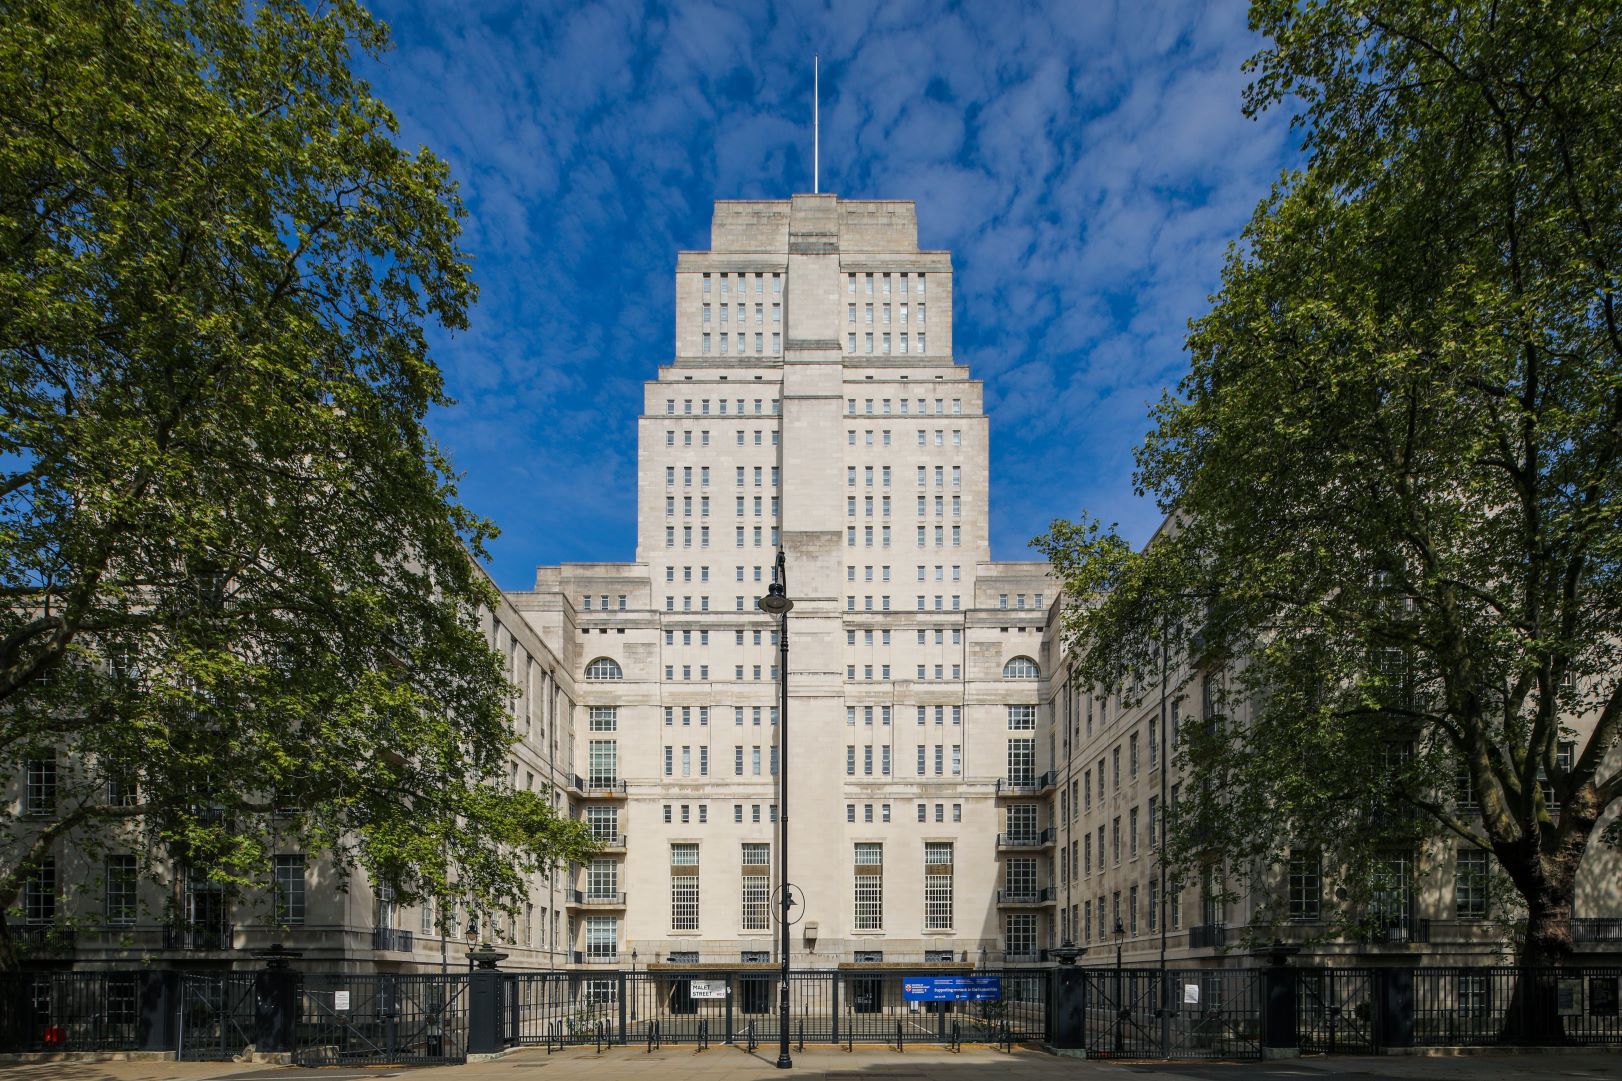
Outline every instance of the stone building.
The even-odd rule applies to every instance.
[[[756,609],[782,551],[792,600],[788,743],[792,879],[804,892],[804,914],[791,939],[794,966],[1035,962],[1063,939],[1139,962],[1213,960],[1249,910],[1224,911],[1192,889],[1168,890],[1154,833],[1178,782],[1166,753],[1179,716],[1202,708],[1205,674],[1181,665],[1134,709],[1070,684],[1057,624],[1057,588],[1044,563],[991,561],[988,540],[988,425],[981,384],[952,357],[953,270],[949,252],[919,250],[914,204],[804,194],[788,200],[716,203],[710,248],[677,256],[674,355],[646,385],[638,427],[637,544],[632,561],[540,567],[532,591],[507,593],[486,628],[518,689],[513,784],[545,791],[594,830],[604,847],[588,864],[533,881],[530,904],[500,927],[472,929],[464,913],[397,909],[360,882],[338,894],[317,867],[286,883],[303,901],[290,933],[256,928],[248,908],[186,890],[187,930],[118,925],[80,936],[73,959],[90,965],[142,955],[161,964],[254,963],[248,951],[277,939],[304,951],[307,965],[381,971],[462,967],[473,935],[494,936],[517,969],[775,961],[776,775],[783,757],[776,622]],[[1362,957],[1414,952],[1481,959],[1498,949],[1452,852],[1400,897],[1383,940],[1333,948]],[[1315,882],[1305,869],[1278,888],[1300,892],[1303,929],[1310,930]],[[1589,887],[1583,918],[1615,916],[1619,901]],[[1617,881],[1614,853],[1595,853],[1586,874]],[[85,879],[97,869],[64,867],[64,877]]]

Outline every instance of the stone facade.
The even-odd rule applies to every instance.
[[[981,384],[952,359],[952,259],[918,247],[914,204],[805,194],[785,201],[717,202],[710,250],[677,256],[674,357],[646,385],[639,423],[635,560],[539,568],[533,590],[505,594],[486,631],[518,688],[513,784],[550,792],[561,810],[590,822],[605,848],[590,864],[535,878],[526,910],[494,930],[514,969],[775,961],[776,934],[766,901],[777,882],[777,769],[783,755],[776,622],[756,609],[782,550],[792,611],[788,720],[790,876],[805,898],[790,957],[797,968],[872,963],[1035,961],[1065,938],[1103,953],[1119,943],[1127,960],[1212,961],[1250,907],[1220,910],[1191,889],[1167,889],[1152,831],[1180,780],[1166,759],[1177,719],[1202,708],[1204,674],[1179,663],[1135,708],[1068,683],[1055,584],[1044,563],[992,562],[988,542],[988,429]],[[214,918],[224,934],[170,944],[156,927],[117,928],[80,939],[76,961],[253,962],[247,951],[282,938],[314,967],[399,971],[463,966],[472,931],[465,916],[381,905],[362,879],[340,894],[319,866],[306,877],[304,922],[289,935],[256,930],[248,902]],[[1486,922],[1459,917],[1451,846],[1441,847],[1384,940],[1323,948],[1343,956],[1495,957],[1503,939]],[[1578,916],[1615,916],[1616,853],[1596,851],[1586,866]],[[95,881],[98,868],[64,865],[66,880]]]
[[[576,771],[589,776],[593,738],[600,770],[613,743],[614,782],[580,794],[580,804],[613,808],[628,843],[608,868],[584,869],[615,902],[577,907],[573,946],[586,964],[675,958],[724,963],[775,956],[773,926],[762,902],[776,884],[776,766],[780,755],[776,623],[756,609],[781,546],[792,599],[789,721],[791,878],[805,890],[806,918],[793,937],[795,965],[1037,955],[1052,939],[1047,803],[1033,782],[1052,765],[1035,717],[1043,692],[1035,661],[1051,585],[1041,564],[992,564],[987,539],[987,425],[980,384],[951,359],[951,262],[947,253],[919,251],[914,205],[801,195],[789,201],[717,203],[710,251],[681,253],[676,270],[676,356],[647,387],[639,425],[638,542],[635,564],[543,567],[534,593],[510,597],[524,614],[561,611],[566,629],[582,710],[614,709],[614,732],[580,733]],[[1009,852],[1022,862],[1019,901],[997,902]],[[1033,784],[1009,789],[1009,738],[1021,741],[1019,768]],[[619,678],[591,679],[590,665],[602,658]],[[1011,705],[1030,728],[1010,733]]]

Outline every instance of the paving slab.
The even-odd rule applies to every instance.
[[[262,1064],[150,1062],[56,1063],[0,1066],[0,1081],[158,1081],[368,1081],[392,1078],[414,1081],[759,1081],[799,1077],[805,1081],[1055,1081],[1249,1081],[1290,1081],[1336,1077],[1396,1081],[1558,1081],[1622,1080],[1622,1047],[1559,1053],[1485,1053],[1454,1057],[1390,1056],[1317,1056],[1272,1062],[1238,1061],[1120,1062],[1059,1058],[1022,1047],[1010,1054],[986,1048],[967,1048],[958,1055],[937,1047],[922,1047],[901,1053],[881,1048],[858,1048],[853,1052],[824,1047],[793,1053],[793,1071],[775,1069],[776,1048],[750,1052],[719,1045],[702,1053],[686,1047],[653,1052],[621,1047],[598,1054],[589,1048],[574,1048],[548,1055],[543,1047],[523,1049],[486,1062],[444,1067],[268,1068]]]

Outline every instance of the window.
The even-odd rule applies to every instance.
[[[588,765],[589,783],[593,785],[614,785],[617,781],[617,742],[613,740],[589,740],[588,745]]]
[[[1384,939],[1393,942],[1409,941],[1414,902],[1413,858],[1407,854],[1393,854],[1381,858],[1375,866],[1372,916]]]
[[[55,808],[57,787],[57,764],[53,751],[51,757],[28,760],[26,767],[23,814],[33,816],[43,816],[52,814]]]
[[[586,807],[586,820],[594,840],[601,842],[617,842],[619,838],[618,827],[618,808],[611,806],[593,806]]]
[[[1008,661],[1005,665],[1003,671],[1003,677],[1007,679],[1040,679],[1040,672],[1038,666],[1031,658],[1024,656],[1017,656]]]
[[[699,926],[699,853],[697,844],[678,843],[671,845],[671,926],[673,930],[698,930]]]
[[[614,859],[592,859],[587,868],[587,885],[586,896],[590,899],[614,901],[618,899],[618,864]]]
[[[1490,1010],[1490,977],[1485,974],[1460,974],[1457,978],[1456,1002],[1459,1015],[1466,1017],[1486,1017]]]
[[[25,922],[32,925],[50,924],[55,919],[57,895],[57,872],[55,858],[48,856],[41,861],[37,869],[26,878],[23,888],[23,911]]]
[[[1483,919],[1487,916],[1488,904],[1488,853],[1482,849],[1472,847],[1458,849],[1455,888],[1455,909],[1457,918],[1473,920]]]
[[[1032,786],[1035,782],[1035,740],[1030,738],[1011,738],[1008,742],[1007,761],[1008,779],[1011,784],[1019,786]]]
[[[924,850],[924,930],[946,930],[953,927],[953,844],[949,842],[925,842]]]
[[[1009,705],[1008,710],[1008,726],[1010,730],[1034,730],[1036,726],[1036,707],[1032,705]]]
[[[588,960],[598,962],[613,962],[617,960],[617,917],[607,916],[588,916],[586,920],[586,951]]]
[[[106,858],[104,881],[104,922],[111,927],[132,926],[136,922],[137,902],[137,871],[136,858],[132,855],[111,855]]]
[[[883,845],[876,843],[857,843],[854,847],[854,930],[881,930],[883,926]]]
[[[613,732],[617,730],[617,707],[607,706],[593,706],[588,709],[589,730],[595,732]]]
[[[1315,852],[1291,851],[1288,872],[1288,917],[1293,922],[1315,921],[1321,918],[1322,883],[1321,876],[1321,857]]]
[[[741,911],[741,928],[746,931],[770,931],[769,896],[769,844],[750,842],[742,844]]]
[[[274,855],[273,867],[276,917],[278,924],[285,926],[301,926],[305,917],[305,879],[306,863],[305,856],[300,853]],[[377,890],[380,912],[392,911],[392,892],[383,887]],[[389,926],[381,921],[378,926]]]
[[[1037,949],[1037,919],[1035,913],[1009,913],[1005,919],[1005,948],[1010,958],[1034,959]]]
[[[605,657],[599,657],[590,662],[586,669],[586,679],[594,681],[619,680],[623,678],[623,672],[620,665],[615,660]]]

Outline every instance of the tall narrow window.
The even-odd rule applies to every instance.
[[[105,866],[104,898],[104,919],[107,925],[112,927],[131,926],[136,922],[137,900],[137,869],[136,858],[132,855],[108,855]]]
[[[854,897],[853,930],[881,930],[883,926],[883,845],[878,843],[857,843],[854,847]]]
[[[284,926],[302,926],[305,918],[305,887],[306,859],[302,853],[286,853],[274,855],[274,875],[276,914],[277,922]]]
[[[24,814],[32,816],[44,816],[52,814],[55,810],[57,791],[57,766],[54,750],[50,756],[29,760],[25,767]]]
[[[1457,857],[1455,895],[1456,917],[1460,919],[1477,920],[1486,918],[1488,908],[1488,853],[1482,849],[1471,847],[1458,849]]]
[[[1317,921],[1321,915],[1321,860],[1317,852],[1306,852],[1291,850],[1289,866],[1289,920],[1297,922]]]
[[[770,916],[768,908],[770,845],[765,843],[748,842],[742,845],[741,907],[741,929],[747,931],[770,931]]]
[[[699,930],[699,845],[690,843],[671,844],[671,926],[673,930]]]
[[[949,842],[925,842],[924,850],[924,930],[947,930],[953,927],[953,844]]]

